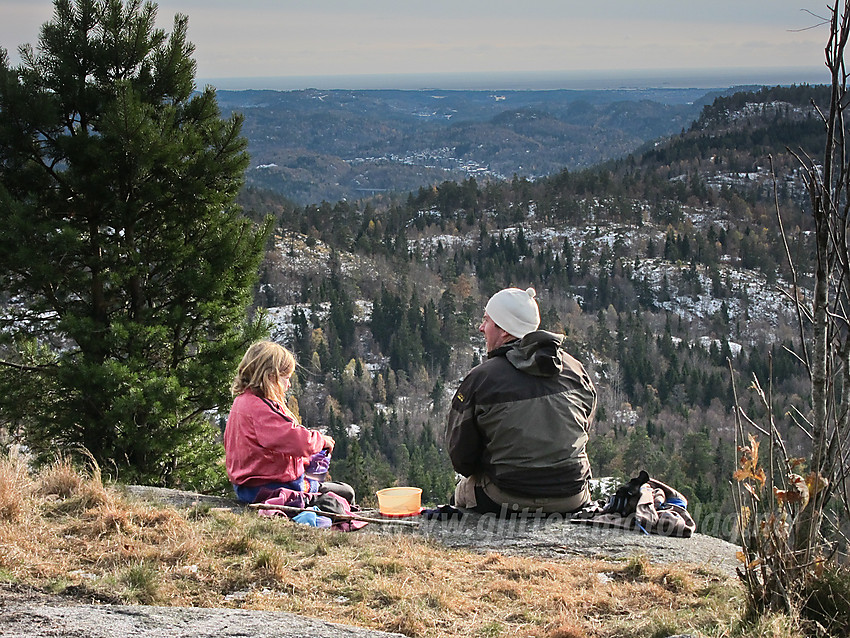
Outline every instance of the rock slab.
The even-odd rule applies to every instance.
[[[0,636],[7,638],[31,638],[35,636],[49,638],[248,638],[402,638],[401,634],[381,632],[321,621],[283,612],[253,611],[226,609],[83,604],[69,599],[7,586],[0,586]]]

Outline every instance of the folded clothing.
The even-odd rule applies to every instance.
[[[305,466],[305,473],[308,478],[315,480],[319,482],[323,481],[329,470],[330,462],[331,458],[327,450],[323,450],[311,456],[308,463]]]
[[[687,500],[681,493],[658,480],[652,478],[643,470],[638,476],[619,488],[607,501],[595,501],[572,515],[571,522],[627,529],[633,529],[649,534],[688,538],[695,532],[696,524],[687,509]]]
[[[264,501],[262,504],[286,506],[305,511],[289,513],[276,509],[268,509],[258,508],[258,514],[268,517],[286,516],[298,522],[320,527],[331,527],[343,531],[352,531],[369,524],[365,521],[351,520],[334,520],[335,515],[350,516],[355,514],[348,500],[334,492],[316,493],[297,492],[281,487],[274,495]],[[323,521],[316,521],[315,518],[327,518],[330,523],[326,526]],[[323,517],[321,513],[326,513],[331,516]]]
[[[293,517],[292,520],[297,523],[304,524],[314,527],[321,528],[328,528],[332,526],[332,521],[329,517],[321,516],[315,511],[304,511]]]

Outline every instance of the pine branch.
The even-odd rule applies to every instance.
[[[0,366],[3,366],[27,372],[52,372],[58,369],[57,364],[47,364],[39,366],[31,366],[23,364],[20,364],[3,360],[0,360]]]

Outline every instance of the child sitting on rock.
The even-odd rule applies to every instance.
[[[342,483],[319,482],[320,476],[308,477],[304,469],[313,460],[313,466],[327,472],[327,462],[335,444],[333,437],[305,428],[286,405],[285,398],[296,363],[293,354],[279,344],[269,341],[261,341],[250,346],[240,363],[230,390],[235,397],[227,422],[224,435],[226,470],[238,499],[246,503],[263,501],[280,488],[302,492],[321,493],[330,491],[338,494],[353,504],[355,495],[351,487]]]

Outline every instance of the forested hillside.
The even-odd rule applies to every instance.
[[[324,201],[355,200],[381,192],[405,192],[423,185],[468,178],[509,179],[514,174],[535,178],[553,174],[566,167],[574,170],[629,153],[649,140],[681,132],[698,114],[701,106],[712,99],[703,89],[497,91],[379,90],[308,90],[302,91],[218,91],[218,99],[224,111],[232,110],[242,115],[252,163],[246,174],[248,184],[272,190],[302,204]]]
[[[788,272],[774,205],[774,190],[795,258],[809,264],[811,248],[806,200],[791,151],[818,154],[822,130],[810,101],[823,104],[825,91],[819,87],[773,88],[717,98],[688,129],[639,153],[593,168],[537,179],[449,181],[408,194],[300,207],[268,191],[247,188],[240,199],[252,216],[274,215],[278,231],[268,249],[256,303],[268,307],[277,338],[293,348],[301,365],[295,395],[305,423],[328,428],[338,441],[333,477],[354,483],[362,495],[396,482],[424,487],[426,500],[445,503],[454,479],[440,440],[448,402],[462,375],[483,356],[483,340],[475,334],[487,296],[506,285],[537,288],[545,329],[566,332],[571,351],[588,366],[599,387],[600,405],[588,448],[595,476],[629,476],[644,468],[682,490],[692,501],[706,533],[728,534],[709,513],[731,512],[728,486],[735,459],[730,364],[742,403],[756,416],[761,408],[748,388],[754,375],[771,388],[777,423],[794,446],[799,436],[786,413],[794,406],[805,412],[805,384],[793,357],[782,348],[797,334],[781,291],[787,287]]]

